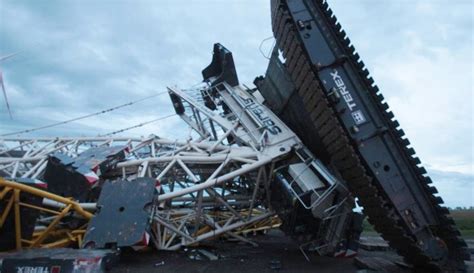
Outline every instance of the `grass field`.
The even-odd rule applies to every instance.
[[[466,238],[473,239],[474,237],[474,209],[465,209],[461,210],[457,209],[455,210],[451,210],[451,215],[455,221],[457,226],[459,229],[463,237]],[[367,222],[367,219],[365,219],[363,224],[364,232],[370,233],[374,232],[374,230],[372,226]]]
[[[474,238],[474,209],[468,209],[464,210],[451,210],[451,215],[455,221],[457,226],[460,230],[461,234],[466,238]]]

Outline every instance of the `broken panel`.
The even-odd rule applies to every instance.
[[[90,222],[84,240],[83,247],[88,247],[103,248],[114,245],[117,247],[123,247],[127,246],[134,247],[144,246],[148,245],[150,224],[150,211],[155,195],[155,179],[149,178],[139,178],[130,181],[121,180],[106,182],[103,186],[98,202],[98,211],[95,216]]]

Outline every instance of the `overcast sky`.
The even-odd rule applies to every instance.
[[[201,82],[201,70],[211,61],[212,45],[219,41],[232,51],[241,82],[251,84],[256,76],[264,74],[267,62],[258,49],[262,40],[271,36],[269,0],[147,1],[14,1],[0,0],[0,56],[22,50],[19,55],[0,63],[14,118],[10,120],[2,97],[0,101],[0,134],[42,125],[90,113],[164,91],[166,86],[175,85],[185,88]],[[473,119],[473,5],[471,0],[418,0],[328,0],[330,4],[377,83],[446,202],[450,206],[474,206]],[[165,95],[111,113],[24,136],[94,136],[127,127],[174,112]],[[145,136],[152,133],[169,138],[183,137],[183,133],[176,129],[181,122],[178,118],[174,118],[129,131],[122,135]],[[262,45],[265,51],[272,45],[271,41]]]

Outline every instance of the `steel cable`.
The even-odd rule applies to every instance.
[[[24,130],[8,133],[4,134],[0,134],[0,136],[8,136],[22,134],[49,128],[65,124],[79,120],[85,119],[90,117],[99,115],[114,111],[115,110],[128,106],[130,106],[139,102],[152,98],[168,93],[168,91],[164,91],[138,100],[133,101],[120,105],[116,106],[100,111],[82,116],[62,121],[42,126]]]
[[[145,125],[152,123],[169,118],[177,115],[175,114],[171,114],[166,116],[161,117],[148,121],[141,123],[128,127],[118,130],[105,134],[98,136],[108,136],[113,135],[126,131],[144,126]]]

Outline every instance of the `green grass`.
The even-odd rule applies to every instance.
[[[367,217],[366,217],[363,222],[362,227],[363,225],[363,231],[366,232],[375,232],[375,231],[372,225],[368,222]]]
[[[474,209],[456,209],[451,211],[451,215],[456,223],[456,225],[464,238],[474,238]],[[366,218],[363,223],[363,227],[364,233],[371,233],[375,232],[372,226],[368,222]]]
[[[456,223],[456,225],[459,229],[463,237],[468,238],[474,238],[474,209],[466,209],[462,210],[451,210],[451,215]]]

